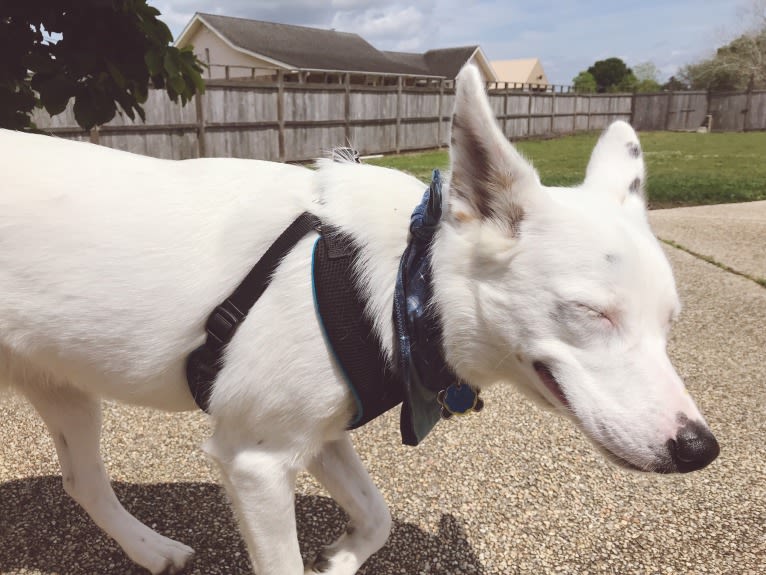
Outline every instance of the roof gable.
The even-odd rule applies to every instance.
[[[528,59],[518,59],[512,60],[492,61],[491,64],[495,71],[499,82],[536,83],[547,83],[547,79],[541,64],[538,58],[530,58]],[[531,77],[535,71],[537,76],[541,76],[543,78]]]

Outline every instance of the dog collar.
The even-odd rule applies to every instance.
[[[442,182],[439,170],[434,170],[431,183],[411,217],[409,242],[401,258],[394,294],[393,317],[397,366],[403,385],[404,395],[400,421],[403,443],[416,446],[430,431],[439,419],[481,410],[483,403],[476,391],[457,376],[447,363],[444,356],[441,323],[432,302],[433,290],[432,286],[431,243],[440,223],[443,210]]]

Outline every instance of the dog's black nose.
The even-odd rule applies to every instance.
[[[720,449],[717,440],[706,426],[698,422],[689,420],[678,430],[676,438],[668,441],[667,446],[677,471],[683,473],[689,472],[704,468],[719,455]]]

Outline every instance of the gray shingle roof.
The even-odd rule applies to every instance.
[[[379,51],[358,34],[210,14],[198,13],[201,19],[238,48],[261,55],[300,70],[332,70],[386,74],[454,77],[475,51],[477,46],[430,50],[425,53],[414,53]]]
[[[334,70],[381,73],[423,75],[425,70],[391,60],[357,34],[239,18],[199,13],[200,18],[236,46],[242,49],[265,56],[298,69],[309,70]]]
[[[469,46],[429,50],[424,55],[427,67],[433,74],[446,77],[451,79],[456,77],[461,68],[471,57],[478,48],[475,44],[474,46]]]

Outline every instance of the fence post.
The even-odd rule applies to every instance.
[[[748,132],[749,119],[751,111],[752,105],[752,92],[754,83],[754,79],[752,75],[749,81],[746,94],[746,100],[745,109],[743,115],[743,132]]]
[[[437,148],[441,149],[442,145],[442,133],[443,111],[444,80],[443,78],[439,80],[438,110],[437,135]]]
[[[402,76],[397,76],[397,91],[396,108],[397,112],[396,119],[395,148],[396,153],[399,154],[401,150],[401,140],[400,136],[401,120],[401,106],[402,94],[403,80]]]
[[[508,122],[508,105],[509,97],[508,82],[504,82],[504,103],[503,132],[506,139],[509,139],[507,126]]]
[[[635,128],[635,118],[636,96],[636,92],[635,87],[631,94],[630,111],[630,118],[629,122],[631,126]]]
[[[197,142],[198,158],[206,157],[206,147],[205,124],[203,95],[198,92],[195,96],[195,102],[197,121]]]
[[[278,158],[280,162],[285,162],[285,133],[284,110],[284,77],[283,70],[277,70],[277,111],[278,133]]]
[[[574,95],[574,107],[572,117],[573,117],[572,124],[572,134],[576,133],[577,131],[578,104],[579,95]],[[566,92],[569,94],[569,91]]]
[[[664,126],[663,130],[667,131],[669,130],[670,118],[672,111],[673,98],[674,92],[672,91],[668,93],[668,100]]]
[[[591,116],[591,104],[593,96],[592,92],[590,95],[589,93],[587,97],[588,107],[586,117],[586,132],[590,132]]]
[[[551,105],[550,128],[550,134],[556,134],[554,126],[555,125],[556,107],[556,95],[554,90],[551,96]]]
[[[350,73],[346,72],[344,75],[345,90],[344,97],[344,114],[345,116],[344,133],[347,146],[351,146],[350,107]]]
[[[527,122],[527,130],[525,136],[529,137],[531,133],[531,123],[532,117],[531,119],[532,109],[532,94],[531,90],[528,94],[528,99]]]

